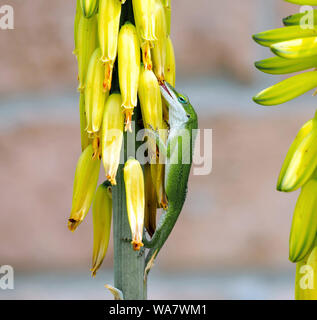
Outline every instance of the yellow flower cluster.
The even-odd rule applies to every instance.
[[[82,153],[77,164],[74,183],[72,207],[68,223],[69,230],[74,231],[84,219],[92,204],[94,233],[94,245],[93,249],[92,274],[95,275],[105,256],[109,244],[112,214],[112,186],[116,185],[116,176],[123,147],[124,131],[132,131],[132,117],[139,100],[144,127],[157,130],[168,128],[163,119],[168,119],[168,111],[164,108],[159,85],[165,80],[175,87],[175,61],[173,45],[170,38],[171,14],[171,4],[169,0],[77,0],[74,28],[75,47],[74,52],[78,62],[78,90],[80,94],[79,110],[80,114],[81,145]],[[126,193],[126,203],[132,238],[133,250],[139,250],[143,246],[142,241],[144,224],[150,235],[154,233],[156,226],[156,208],[168,206],[164,188],[164,164],[155,164],[158,154],[155,142],[149,144],[150,164],[145,165],[145,175],[139,162],[131,158],[124,164],[124,178]],[[101,161],[105,171],[106,181],[97,188]],[[126,14],[128,4],[134,16]],[[162,134],[161,139],[167,139]]]

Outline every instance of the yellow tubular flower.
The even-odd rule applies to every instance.
[[[121,149],[123,140],[124,120],[122,109],[122,100],[120,94],[111,94],[107,100],[104,113],[103,119],[103,123],[101,133],[101,140],[102,158],[106,176],[112,185],[116,185],[116,176],[120,160]]]
[[[163,124],[162,101],[161,97],[160,88],[157,79],[152,71],[145,69],[144,66],[141,66],[140,78],[139,83],[138,93],[144,125],[145,128],[150,129],[158,130],[163,128]],[[156,144],[154,140],[150,149],[151,157],[155,157]]]
[[[104,65],[101,60],[101,51],[98,47],[94,52],[90,60],[87,75],[85,93],[85,106],[87,121],[87,132],[93,136],[97,136],[101,126],[105,103],[105,101],[108,96],[109,92],[107,91],[105,92],[103,87],[104,71],[105,70]]]
[[[129,159],[126,163],[124,167],[124,176],[126,195],[126,203],[128,215],[129,222],[132,235],[132,243],[134,251],[139,251],[143,245],[142,241],[144,220],[145,206],[144,183],[143,171],[140,164],[137,160],[133,159]]]
[[[176,67],[174,50],[172,41],[170,37],[168,36],[167,40],[166,53],[165,76],[165,80],[169,83],[174,87],[175,87],[176,71]]]
[[[83,152],[85,149],[90,143],[91,142],[89,138],[86,130],[87,126],[87,122],[85,108],[85,98],[84,93],[80,93],[79,109],[80,117],[80,123],[81,141],[81,147]]]
[[[126,125],[125,130],[132,131],[131,125],[131,121],[134,107],[137,105],[137,94],[139,78],[140,68],[140,50],[139,43],[135,26],[130,23],[126,23],[121,29],[119,33],[118,52],[118,61],[119,81],[120,89],[122,97],[122,103],[124,110]]]
[[[155,4],[156,0],[132,0],[135,20],[136,26],[138,33],[141,45],[142,53],[142,59],[144,64],[147,69],[151,70],[152,68],[151,49],[153,41],[157,40],[155,33],[155,14],[156,6]]]
[[[165,68],[166,58],[167,36],[167,28],[165,12],[164,7],[161,1],[157,1],[156,4],[155,16],[156,30],[156,35],[158,40],[154,42],[154,46],[151,52],[152,52],[154,72],[160,82],[163,82],[165,79]]]
[[[89,145],[84,151],[81,155],[78,161],[76,169],[73,189],[73,193],[72,206],[69,220],[68,221],[68,228],[73,232],[83,220],[87,214],[90,208],[97,185],[99,175],[100,167],[100,159],[93,159],[93,153],[94,153],[92,145]]]
[[[98,30],[99,38],[99,42],[102,54],[101,60],[105,63],[105,73],[104,86],[105,90],[110,91],[111,87],[113,67],[117,55],[118,37],[120,20],[121,12],[121,2],[117,0],[100,0],[99,7]]]
[[[146,164],[144,167],[145,192],[145,211],[144,224],[146,229],[150,236],[154,236],[153,235],[156,229],[156,224],[157,204],[157,200],[155,187],[154,187],[151,174],[151,169],[149,164]]]
[[[109,242],[110,236],[112,213],[112,198],[111,187],[109,183],[104,183],[99,186],[96,192],[94,200],[92,209],[93,221],[93,231],[94,235],[93,246],[92,269],[91,267],[92,276],[95,276],[103,261],[106,254]]]
[[[87,20],[83,15],[80,19],[78,27],[78,38],[77,42],[78,48],[77,52],[78,56],[78,69],[79,85],[78,89],[81,93],[84,89],[88,67],[91,56],[97,47],[98,46],[97,31],[98,27],[97,22],[97,17],[95,16]]]

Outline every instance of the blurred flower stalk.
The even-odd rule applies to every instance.
[[[122,292],[123,299],[146,299],[146,283],[144,283],[145,257],[142,240],[145,227],[151,236],[156,228],[156,219],[157,209],[167,205],[164,187],[164,164],[153,164],[157,156],[156,145],[152,143],[149,149],[149,163],[145,165],[145,176],[142,167],[136,159],[129,158],[124,141],[133,130],[137,131],[143,128],[166,129],[163,119],[168,119],[168,112],[163,104],[158,83],[166,79],[175,87],[175,60],[173,46],[170,36],[171,5],[169,0],[77,0],[74,28],[75,53],[78,63],[78,81],[81,140],[81,155],[77,164],[73,192],[73,202],[68,224],[70,230],[75,231],[85,218],[91,206],[93,218],[93,242],[92,275],[95,276],[103,261],[107,251],[111,232],[111,223],[113,218],[114,256],[115,288],[111,288]],[[100,167],[102,162],[105,173],[105,182],[98,186]],[[123,154],[125,163],[121,164],[120,159]],[[132,120],[136,125],[132,127]]]
[[[277,191],[292,192],[301,189],[294,212],[289,242],[289,258],[291,262],[297,263],[295,285],[295,298],[299,300],[317,300],[317,174],[317,114],[306,123],[299,131],[287,154],[280,173],[277,184]],[[317,11],[311,7],[308,11],[302,12],[283,19],[284,27],[255,34],[253,38],[258,44],[270,48],[275,56],[255,63],[256,67],[261,71],[270,74],[277,74],[281,75],[300,72],[260,92],[253,98],[256,103],[266,106],[282,104],[299,96],[317,87],[317,19]],[[285,0],[289,2],[300,5],[317,5],[317,0]]]

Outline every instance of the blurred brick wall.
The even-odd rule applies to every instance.
[[[56,0],[52,1],[38,0],[0,0],[0,5],[9,4],[14,7],[15,15],[15,30],[5,31],[0,31],[0,42],[1,46],[0,57],[0,92],[3,93],[46,88],[74,87],[76,82],[76,61],[72,54],[73,44],[73,18],[75,10],[75,0]],[[252,13],[256,12],[257,4],[264,0],[251,0],[237,1],[225,0],[221,1],[197,0],[173,0],[172,36],[175,46],[177,61],[178,73],[182,75],[191,76],[199,74],[216,75],[224,72],[236,79],[245,81],[250,80],[251,75],[254,46],[249,35],[253,32],[255,22]]]

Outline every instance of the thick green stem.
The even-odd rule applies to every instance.
[[[122,291],[125,300],[142,300],[147,298],[147,285],[144,279],[145,257],[144,249],[139,252],[133,250],[131,242],[131,235],[126,206],[125,186],[124,184],[123,169],[124,165],[123,164],[119,166],[116,178],[117,184],[113,189],[113,225],[114,247],[114,284],[116,288]],[[127,0],[122,8],[121,25],[128,21],[134,24],[132,5],[132,0]],[[141,117],[139,107],[136,107],[134,113],[133,119],[135,122],[135,126],[132,130],[138,131],[138,121]],[[114,74],[113,90],[118,91],[119,89],[117,63]],[[127,149],[127,133],[124,136],[124,159],[127,160],[128,156],[134,156],[134,154],[128,154]],[[139,145],[136,142],[136,147]]]
[[[132,249],[131,240],[131,233],[128,220],[126,208],[125,189],[123,177],[123,167],[122,164],[119,168],[117,175],[117,185],[113,190],[113,222],[114,230],[113,228],[114,236],[114,279],[115,287],[123,292],[124,300],[139,300],[146,299],[147,294],[146,283],[144,285],[144,271],[145,255],[143,250],[136,252]]]

